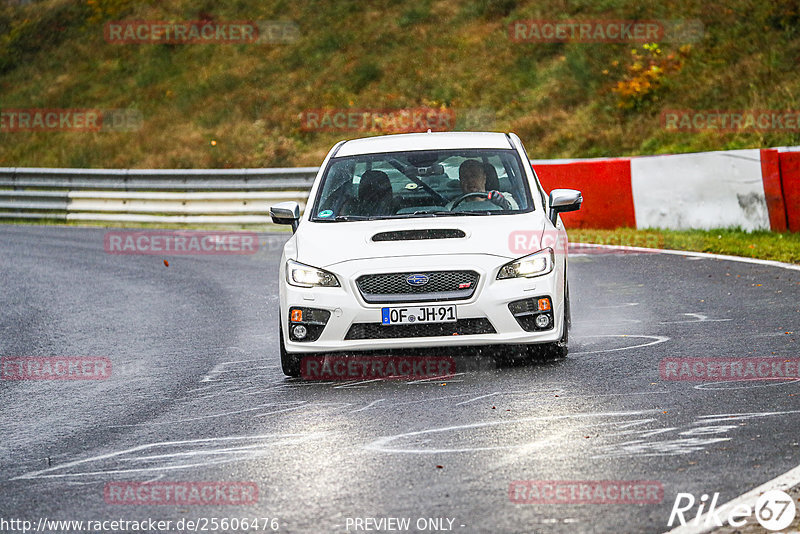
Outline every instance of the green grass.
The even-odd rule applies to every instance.
[[[763,231],[747,232],[735,229],[691,230],[687,231],[665,230],[639,230],[627,228],[620,228],[613,230],[572,229],[568,231],[570,242],[577,242],[694,251],[772,260],[790,263],[800,264],[800,233],[778,233]]]
[[[366,135],[358,132],[307,132],[300,129],[299,113],[314,108],[399,108],[429,106],[452,109],[470,128],[518,132],[534,158],[638,155],[800,144],[798,132],[752,133],[679,133],[664,131],[659,120],[662,109],[800,109],[800,11],[793,0],[738,0],[717,5],[686,0],[646,4],[632,0],[577,1],[549,0],[421,0],[412,4],[393,1],[238,0],[228,3],[181,0],[170,2],[119,0],[43,0],[23,5],[0,4],[0,105],[4,108],[132,108],[142,113],[143,126],[135,132],[0,132],[0,166],[176,168],[315,166],[338,139]],[[681,42],[659,42],[658,54],[632,44],[545,44],[511,42],[506,31],[511,22],[522,19],[636,19],[698,19],[706,26],[705,39],[685,47]],[[113,20],[196,20],[204,17],[219,20],[278,20],[295,22],[301,37],[294,43],[269,45],[116,45],[104,41],[103,24]],[[613,88],[636,82],[633,69],[640,58],[664,67],[652,85],[623,98]],[[680,63],[679,68],[665,68],[670,61]]]

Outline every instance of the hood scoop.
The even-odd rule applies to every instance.
[[[389,241],[410,241],[417,240],[444,239],[465,238],[466,235],[464,231],[457,229],[420,229],[416,230],[405,230],[381,232],[372,236],[372,241],[376,242]]]

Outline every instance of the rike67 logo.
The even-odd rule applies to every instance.
[[[713,528],[722,527],[725,523],[736,528],[740,528],[751,522],[752,515],[762,527],[770,531],[782,531],[791,525],[796,515],[797,508],[792,497],[783,491],[777,490],[770,490],[760,496],[753,507],[746,503],[733,501],[717,509],[719,493],[714,493],[709,503],[709,494],[703,494],[698,501],[691,493],[678,493],[666,526],[671,527],[676,524],[682,526],[686,525],[705,528]],[[697,511],[693,513],[694,504],[698,504]],[[704,515],[707,504],[708,508]],[[684,516],[685,512],[688,518]]]

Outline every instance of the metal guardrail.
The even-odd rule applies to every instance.
[[[42,219],[66,221],[98,221],[121,222],[243,224],[262,224],[270,222],[269,208],[272,203],[294,199],[303,206],[318,169],[314,167],[299,168],[187,170],[0,168],[0,219]]]

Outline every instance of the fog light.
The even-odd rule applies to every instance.
[[[538,328],[545,328],[550,324],[550,320],[549,316],[545,314],[541,314],[536,317],[535,322]]]
[[[305,326],[301,325],[295,325],[293,328],[293,333],[294,337],[301,340],[305,338],[307,334],[307,329]]]

